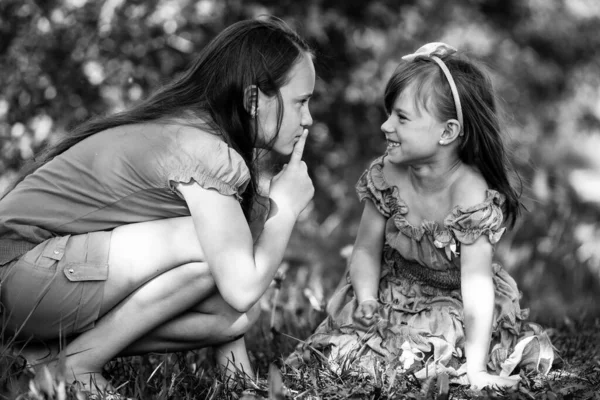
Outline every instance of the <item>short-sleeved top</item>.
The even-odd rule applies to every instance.
[[[76,144],[29,175],[0,201],[0,265],[6,264],[45,240],[56,236],[108,230],[126,224],[191,215],[186,203],[174,187],[174,183],[195,181],[205,188],[215,189],[225,195],[233,195],[240,199],[250,178],[250,173],[241,155],[227,145],[221,136],[187,126],[150,123],[122,126],[97,133]]]
[[[385,231],[385,243],[409,261],[415,261],[431,270],[443,271],[460,269],[460,243],[471,244],[484,234],[494,246],[499,241],[506,228],[502,227],[504,219],[502,208],[506,198],[497,191],[488,189],[483,202],[470,207],[455,206],[441,224],[435,221],[424,220],[419,225],[413,225],[405,218],[409,211],[407,204],[402,198],[401,189],[388,183],[383,172],[385,155],[374,160],[360,178],[356,186],[357,193],[361,201],[367,199],[373,202],[378,211],[387,219]]]

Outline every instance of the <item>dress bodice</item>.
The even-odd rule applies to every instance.
[[[398,252],[405,260],[416,262],[423,266],[437,271],[460,270],[460,244],[473,244],[482,235],[486,236],[493,246],[498,242],[506,229],[502,226],[504,217],[502,209],[505,199],[503,195],[494,190],[486,189],[485,200],[478,204],[468,207],[454,206],[441,224],[435,221],[425,220],[418,224],[412,224],[406,219],[409,209],[402,197],[400,188],[387,182],[383,173],[384,155],[374,160],[358,181],[356,188],[360,200],[368,199],[373,202],[378,211],[387,218],[385,233],[386,245]]]

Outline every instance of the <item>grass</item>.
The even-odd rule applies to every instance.
[[[251,357],[257,370],[258,378],[253,379],[239,375],[229,380],[214,366],[212,349],[204,349],[187,353],[160,354],[116,359],[106,366],[105,372],[122,394],[137,399],[338,399],[502,399],[600,399],[600,339],[597,333],[600,329],[600,318],[585,318],[574,320],[565,320],[560,324],[549,327],[548,332],[559,354],[558,363],[547,377],[522,375],[522,382],[518,390],[499,392],[491,390],[476,392],[464,387],[450,385],[442,378],[420,382],[409,374],[401,375],[381,374],[377,379],[356,377],[344,371],[334,373],[320,364],[312,362],[296,369],[283,365],[282,359],[293,350],[299,339],[307,336],[324,314],[313,307],[309,299],[305,297],[300,308],[289,309],[290,296],[282,296],[275,290],[268,293],[263,300],[264,310],[259,321],[246,336]],[[85,395],[60,377],[41,372],[35,376],[24,368],[24,363],[15,350],[5,346],[0,353],[0,399],[84,399]],[[273,307],[272,300],[277,297],[286,301]]]

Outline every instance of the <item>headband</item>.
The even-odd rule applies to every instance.
[[[456,48],[440,42],[432,42],[421,47],[414,53],[402,57],[403,60],[410,61],[420,58],[430,59],[436,62],[442,70],[450,86],[454,101],[458,119],[459,120],[461,132],[463,128],[463,116],[461,104],[456,85],[450,71],[440,57],[442,57],[453,54],[457,52]]]

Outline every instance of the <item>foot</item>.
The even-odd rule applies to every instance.
[[[32,342],[21,345],[17,344],[14,347],[18,354],[26,360],[28,368],[36,372],[43,365],[47,365],[56,362],[59,351],[57,343],[46,343],[38,341]]]

